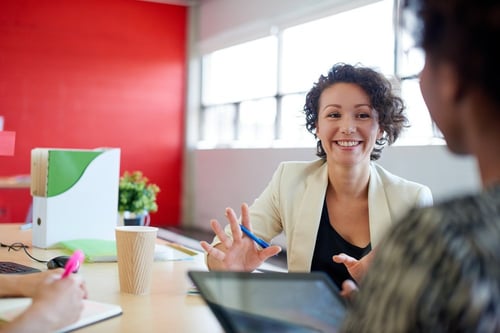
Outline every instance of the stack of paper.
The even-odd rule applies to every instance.
[[[75,240],[63,241],[59,243],[60,247],[67,249],[70,254],[77,249],[82,250],[85,255],[86,262],[117,262],[117,257],[116,242],[111,240],[89,239],[77,239]],[[164,245],[160,244],[155,244],[155,260],[160,261],[190,260],[199,253],[197,252],[186,248],[180,245],[168,243]]]

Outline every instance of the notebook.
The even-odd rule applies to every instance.
[[[63,328],[56,332],[69,332],[82,327],[87,326],[118,316],[122,314],[122,310],[120,306],[115,304],[105,303],[89,300],[84,300],[84,308],[78,321],[70,325]],[[0,322],[7,322],[12,320],[28,307],[31,303],[31,298],[0,298]]]
[[[280,272],[266,273],[189,271],[188,274],[203,298],[227,333],[280,332],[287,333],[338,332],[342,324],[346,311],[346,305],[337,288],[326,274],[321,272],[301,273],[284,273]]]

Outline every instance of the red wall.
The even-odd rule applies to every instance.
[[[5,119],[4,130],[16,131],[15,157],[0,157],[0,176],[10,176],[16,174],[30,174],[30,149],[37,147],[76,148],[121,147],[121,171],[142,170],[147,177],[162,188],[158,198],[159,211],[152,215],[152,224],[162,226],[179,224],[181,213],[181,182],[185,100],[187,7],[131,0],[1,0],[0,5],[0,113]],[[9,221],[24,221],[31,199],[29,190],[0,190],[0,213],[3,207],[3,219]]]

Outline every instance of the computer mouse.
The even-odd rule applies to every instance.
[[[64,268],[66,264],[67,261],[69,260],[70,256],[66,256],[62,255],[64,256],[58,256],[51,259],[47,262],[47,265],[48,269]]]

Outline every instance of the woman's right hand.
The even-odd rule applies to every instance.
[[[38,308],[46,313],[54,328],[58,328],[66,326],[76,321],[79,317],[83,308],[83,299],[87,298],[86,289],[82,287],[83,283],[80,276],[72,274],[66,278],[62,278],[58,275],[47,279],[42,283],[37,293],[33,296],[32,303],[32,307]]]
[[[39,284],[36,291],[31,295],[32,299],[32,304],[19,316],[14,320],[6,325],[5,332],[51,332],[76,322],[80,316],[84,305],[83,301],[87,296],[87,291],[81,277],[73,274],[65,278],[61,278],[60,270],[55,271],[39,275],[44,278]]]
[[[37,273],[19,275],[16,280],[15,289],[10,291],[10,297],[11,296],[21,296],[33,298],[36,293],[39,292],[40,286],[46,282],[47,280],[55,277],[59,277],[63,274],[64,270],[63,268],[58,268],[56,269],[52,269]],[[82,280],[81,285],[82,291],[87,295],[87,291],[85,285]],[[1,295],[4,296],[9,296],[9,295]]]
[[[272,245],[265,249],[258,247],[253,240],[243,234],[239,225],[238,219],[233,209],[227,207],[225,213],[231,228],[232,238],[227,235],[217,220],[210,220],[211,227],[221,242],[214,247],[206,241],[199,242],[208,255],[207,261],[208,269],[213,270],[252,271],[259,267],[268,258],[277,254],[281,251],[281,247],[276,245]],[[249,217],[249,209],[247,204],[243,203],[241,207],[241,223],[251,231],[252,229]]]

